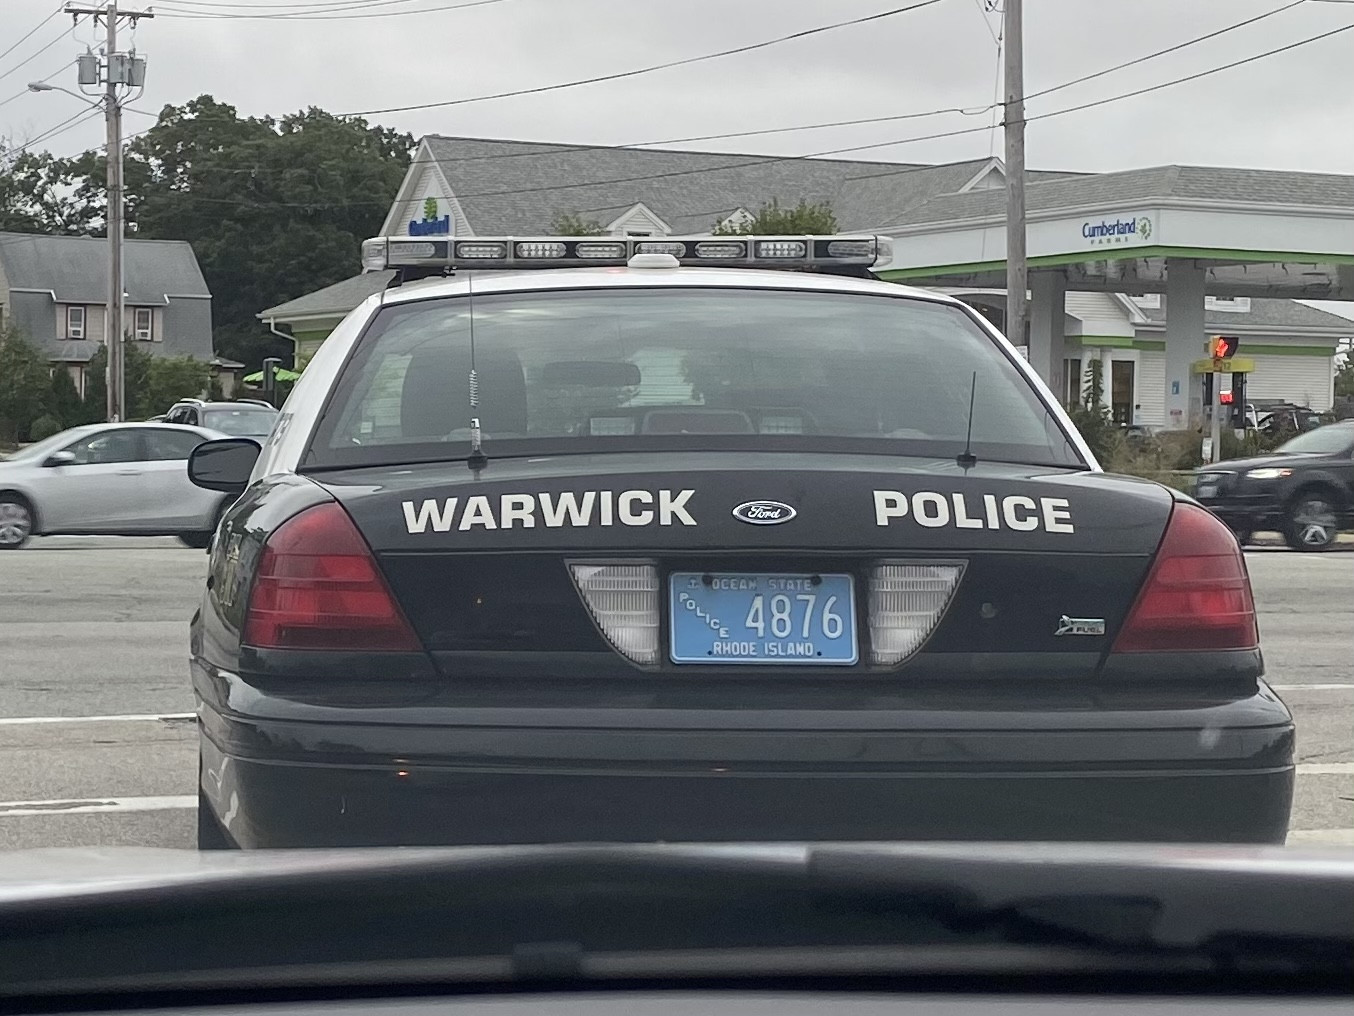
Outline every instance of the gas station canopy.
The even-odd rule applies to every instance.
[[[1063,390],[1064,318],[1067,292],[1106,292],[1131,296],[1165,293],[1165,415],[1171,430],[1196,425],[1200,397],[1194,365],[1205,348],[1204,308],[1206,296],[1320,300],[1354,300],[1354,176],[1191,166],[1166,166],[1115,173],[1056,177],[1026,184],[1026,235],[1031,295],[1028,339],[1010,336],[1018,345],[1027,342],[1030,362],[1055,392]],[[876,231],[893,236],[893,259],[874,273],[885,280],[948,288],[1001,289],[1005,284],[1005,189],[1000,186],[935,197]]]

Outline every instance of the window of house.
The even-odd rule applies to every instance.
[[[67,339],[80,340],[85,338],[86,308],[82,306],[70,306],[66,308],[67,318]]]
[[[150,308],[136,308],[134,312],[134,332],[136,340],[148,341],[152,340],[152,313]]]

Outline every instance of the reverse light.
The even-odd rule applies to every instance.
[[[1241,549],[1233,533],[1214,514],[1192,504],[1176,503],[1173,508],[1155,560],[1114,645],[1112,652],[1136,652],[1244,650],[1258,648],[1258,630],[1250,583]]]
[[[422,647],[382,577],[374,555],[344,509],[333,501],[307,509],[283,524],[268,538],[261,555],[248,604],[242,642],[255,648],[360,651],[421,651]]]
[[[914,654],[935,629],[954,595],[965,567],[962,562],[880,562],[872,571],[869,584],[868,613],[871,638],[871,659],[877,665],[896,665]]]
[[[1269,480],[1287,477],[1292,474],[1292,470],[1287,468],[1269,467],[1263,467],[1255,469],[1248,470],[1245,475],[1249,478],[1264,480]]]
[[[619,652],[635,663],[649,665],[656,663],[659,657],[659,584],[657,567],[649,563],[579,563],[570,563],[569,568],[578,590],[602,633]]]

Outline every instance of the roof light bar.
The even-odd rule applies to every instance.
[[[808,268],[816,266],[874,266],[891,260],[891,241],[888,237],[868,235],[795,236],[679,237],[649,238],[627,237],[479,237],[463,239],[412,240],[401,237],[379,237],[366,240],[362,246],[362,263],[365,270],[418,269],[420,274],[439,274],[462,266],[476,269],[539,269],[586,266],[625,266],[636,254],[668,254],[687,266],[711,265],[758,268]]]

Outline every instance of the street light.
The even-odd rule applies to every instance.
[[[87,105],[94,106],[102,105],[99,100],[91,100],[89,97],[60,86],[41,81],[35,81],[27,83],[27,89],[32,92],[39,92],[58,91],[85,101]]]

